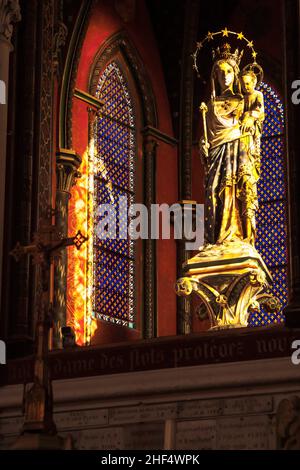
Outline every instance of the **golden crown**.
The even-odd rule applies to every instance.
[[[234,52],[235,53],[231,53],[231,48],[230,44],[226,43],[222,45],[222,46],[212,50],[212,56],[214,61],[217,61],[222,59],[226,60],[230,59],[234,61],[237,65],[239,65],[244,52],[243,50],[239,51],[237,48]]]

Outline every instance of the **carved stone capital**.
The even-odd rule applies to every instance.
[[[10,42],[13,31],[13,23],[17,22],[21,20],[21,15],[20,11],[19,0],[0,0],[0,39]]]
[[[70,193],[71,188],[76,182],[76,181],[81,175],[78,169],[81,163],[81,157],[72,150],[66,149],[60,149],[56,155],[57,184],[57,191],[66,192]]]

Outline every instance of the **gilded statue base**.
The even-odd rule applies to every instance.
[[[176,284],[176,293],[180,296],[188,296],[193,293],[200,297],[205,307],[213,329],[223,328],[244,327],[248,326],[248,319],[251,312],[259,310],[261,305],[265,304],[271,310],[277,310],[281,307],[279,301],[266,292],[272,283],[272,276],[261,257],[254,247],[247,243],[238,240],[216,245],[205,245],[197,255],[189,259],[183,266],[185,276],[179,279]]]

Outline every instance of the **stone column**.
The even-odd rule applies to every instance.
[[[289,254],[290,276],[289,282],[290,292],[289,303],[285,310],[286,320],[286,326],[291,327],[300,327],[300,213],[299,206],[300,150],[299,127],[300,129],[300,105],[294,104],[291,99],[293,90],[292,87],[293,80],[300,80],[300,24],[299,20],[300,10],[300,4],[299,0],[286,0],[283,4],[284,11],[282,16],[283,20],[284,40],[284,68],[285,78],[284,82],[286,87],[285,91],[286,119],[286,138],[288,195],[289,225],[288,229],[289,233]]]
[[[17,0],[0,0],[0,94],[1,92],[0,99],[0,261],[0,305],[1,303],[2,271],[3,249],[3,239],[5,227],[4,224],[4,209],[6,163],[7,122],[8,106],[7,100],[9,80],[9,59],[10,53],[13,49],[11,42],[11,38],[13,31],[13,23],[21,20],[19,1]]]
[[[156,241],[149,238],[145,240],[144,281],[144,290],[145,294],[144,303],[144,338],[150,338],[155,337],[157,333],[156,314],[156,297]],[[157,145],[158,145],[157,141],[150,135],[144,135],[144,162],[145,184],[145,203],[148,210],[148,227],[151,227],[151,206],[155,201],[155,169]]]
[[[156,203],[156,162],[158,154],[157,150],[159,142],[163,142],[174,147],[178,145],[178,141],[172,137],[149,125],[143,129],[144,169],[144,199],[148,212],[148,229],[150,232],[151,224],[151,205]],[[145,257],[144,262],[144,318],[143,326],[144,338],[151,338],[157,336],[157,285],[156,240],[150,237],[145,241],[144,248],[144,253]]]
[[[178,278],[183,275],[182,266],[190,257],[190,252],[186,250],[186,243],[192,243],[194,240],[186,238],[186,231],[191,230],[195,231],[196,225],[196,201],[190,200],[183,200],[176,203],[180,205],[181,209],[180,217],[182,218],[182,222],[183,238],[177,240],[177,272]],[[192,332],[192,321],[191,302],[189,297],[180,297],[176,300],[178,301],[177,320],[177,330],[179,334],[188,334]],[[192,227],[189,227],[187,222],[189,222],[192,221]]]
[[[200,5],[198,0],[187,0],[185,8],[184,39],[182,49],[181,78],[180,126],[179,163],[179,196],[181,201],[194,204],[191,200],[192,194],[192,146],[193,104],[194,71],[192,65],[192,53],[194,52],[197,35],[199,12]],[[190,333],[191,321],[191,308],[189,298],[177,297],[177,334],[186,334]],[[177,276],[179,279],[182,275],[182,264],[189,258],[189,254],[185,249],[185,240],[179,240],[177,246]]]
[[[68,237],[68,204],[70,196],[71,187],[80,175],[78,169],[81,163],[81,157],[76,154],[73,150],[65,149],[60,149],[56,156],[57,189],[56,192],[56,208],[55,215],[56,227],[63,237]],[[62,343],[61,328],[66,326],[66,303],[67,281],[67,249],[64,249],[60,252],[60,256],[55,267],[54,274],[54,310],[53,314],[54,318],[53,344],[53,348],[62,348]]]

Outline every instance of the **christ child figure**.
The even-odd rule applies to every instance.
[[[242,133],[249,132],[253,137],[253,153],[257,159],[257,163],[259,166],[262,125],[264,118],[264,100],[262,92],[255,89],[257,82],[257,77],[253,70],[248,70],[241,73],[241,85],[244,98],[244,111],[241,122],[241,129]]]

